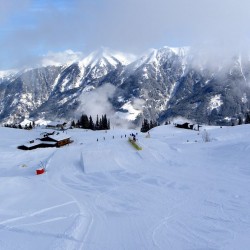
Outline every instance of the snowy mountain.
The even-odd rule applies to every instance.
[[[10,122],[17,121],[26,116],[29,116],[30,113],[38,108],[45,102],[46,102],[54,87],[54,83],[60,71],[61,67],[55,67],[51,66],[51,67],[42,68],[29,70],[19,74],[19,72],[12,80],[5,80],[1,82],[0,87],[0,119],[6,119]]]
[[[17,70],[8,70],[4,71],[0,71],[0,83],[4,81],[9,81],[13,80],[18,72]]]
[[[125,103],[134,103],[136,99],[142,100],[142,112],[144,117],[154,119],[158,118],[160,113],[167,108],[167,104],[172,96],[180,79],[184,73],[184,70],[186,66],[186,56],[168,47],[157,50],[153,50],[147,55],[141,58],[128,66],[121,75],[121,79],[116,84],[118,87],[117,94],[122,101],[121,104],[123,107]]]
[[[98,250],[102,249],[117,250],[148,249],[152,250],[167,249],[233,249],[248,250],[250,243],[250,192],[249,183],[250,169],[249,164],[250,158],[249,125],[220,127],[203,126],[200,132],[192,130],[181,129],[168,125],[151,129],[149,138],[138,131],[121,129],[113,129],[106,132],[77,129],[68,130],[61,134],[71,137],[74,142],[67,146],[59,148],[41,148],[28,151],[18,150],[17,146],[29,143],[51,131],[38,127],[29,131],[0,127],[0,190],[1,204],[0,223],[1,233],[0,248],[4,250],[22,249],[29,250],[67,250]],[[135,133],[143,150],[137,151],[128,141],[127,134]],[[206,143],[202,140],[205,128],[211,141]],[[36,170],[43,166],[47,173],[36,176]]]
[[[176,48],[164,47],[160,49],[152,49],[145,55],[137,59],[117,52],[111,52],[105,49],[93,52],[82,60],[73,63],[60,66],[50,66],[27,70],[8,77],[0,75],[0,121],[5,122],[20,121],[27,117],[50,119],[75,117],[75,113],[81,106],[82,94],[88,91],[95,91],[107,83],[112,84],[116,89],[109,100],[113,108],[113,113],[123,118],[132,120],[139,124],[142,118],[155,119],[161,122],[179,116],[185,117],[203,123],[222,124],[243,115],[250,107],[249,101],[250,95],[250,60],[243,56],[237,56],[224,63],[212,65],[205,60],[197,60],[196,56],[190,48]],[[90,113],[90,110],[81,110],[81,112]]]

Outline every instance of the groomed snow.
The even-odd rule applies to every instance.
[[[28,151],[17,150],[17,146],[38,137],[47,130],[39,128],[29,131],[5,128],[0,128],[0,201],[0,250],[21,249],[27,250],[84,249],[92,250],[147,249],[235,249],[248,250],[250,243],[250,187],[249,183],[250,173],[250,125],[231,127],[205,127],[211,141],[206,143],[202,139],[202,132],[180,129],[169,125],[155,128],[150,133],[150,138],[145,138],[146,134],[138,133],[138,137],[142,150],[137,152],[126,140],[132,130],[89,131],[77,129],[65,131],[75,142],[62,148],[47,148]],[[46,169],[46,174],[35,176],[35,171],[43,165]]]

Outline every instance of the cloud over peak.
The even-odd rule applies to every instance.
[[[0,1],[0,69],[9,65],[16,66],[35,61],[35,57],[43,55],[51,51],[64,51],[69,48],[86,54],[103,46],[111,48],[115,50],[133,53],[141,53],[152,46],[157,48],[167,45],[176,47],[185,45],[211,47],[221,47],[229,49],[243,47],[247,49],[250,36],[250,16],[247,12],[250,8],[250,2],[246,0],[237,1],[233,0],[188,0],[128,0],[124,1],[110,0],[101,1],[83,0],[57,0],[53,1],[29,0],[11,0],[7,1]]]

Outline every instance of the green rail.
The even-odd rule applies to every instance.
[[[133,147],[138,150],[142,150],[142,147],[141,147],[136,143],[137,142],[131,139],[128,139],[128,140]]]

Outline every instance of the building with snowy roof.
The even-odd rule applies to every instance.
[[[32,150],[37,148],[56,147],[60,147],[71,143],[72,141],[70,136],[58,134],[56,135],[49,135],[42,138],[38,139],[35,141],[30,141],[30,142],[20,146],[18,146],[18,149],[27,150]]]
[[[40,139],[41,141],[52,142],[56,143],[56,146],[59,147],[63,146],[72,142],[70,139],[72,137],[62,134],[55,134],[57,135],[51,135],[45,136],[45,137]]]

